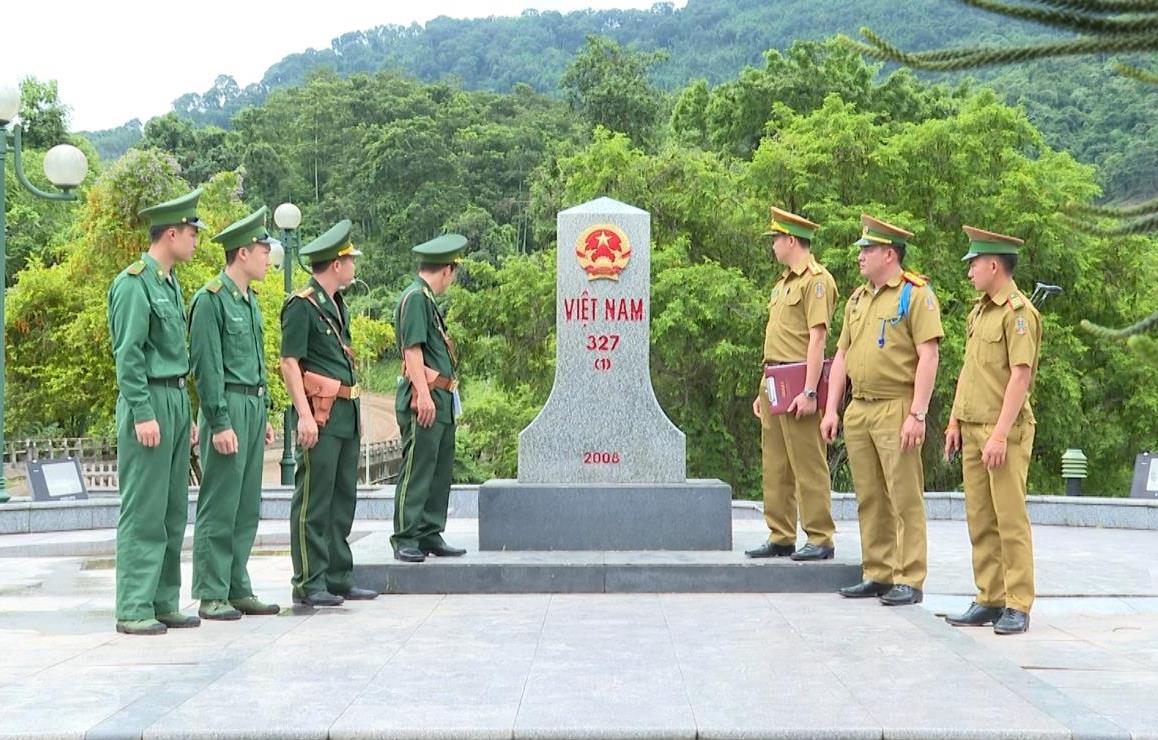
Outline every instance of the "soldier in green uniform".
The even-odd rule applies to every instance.
[[[353,581],[353,559],[348,540],[355,512],[360,430],[360,411],[348,312],[340,292],[355,281],[355,258],[362,254],[350,241],[351,221],[343,220],[300,250],[309,261],[313,273],[308,285],[288,298],[282,310],[281,372],[298,418],[297,427],[298,453],[294,493],[290,513],[293,602],[309,606],[338,606],[345,600],[375,599],[377,592],[356,587]]]
[[[205,227],[196,214],[201,188],[178,198],[145,209],[139,213],[149,224],[150,245],[147,252],[115,278],[108,293],[108,318],[118,386],[116,410],[118,471],[121,502],[116,541],[116,630],[128,634],[162,634],[170,628],[197,627],[201,620],[179,612],[180,556],[187,522],[190,445],[196,443],[197,431],[192,425],[186,378],[189,368],[184,304],[181,289],[172,271],[175,264],[192,259],[199,230]]]
[[[856,490],[862,549],[862,582],[838,590],[846,598],[878,597],[886,607],[921,603],[927,568],[927,549],[923,467],[921,453],[925,437],[925,423],[939,360],[939,342],[943,334],[938,303],[926,279],[902,269],[907,241],[913,233],[865,214],[861,218],[863,227],[858,264],[867,282],[852,293],[845,307],[844,320],[830,377],[829,404],[820,428],[827,443],[834,442],[839,424],[839,407],[847,380],[851,380],[853,397],[845,417],[846,448]]]
[[[200,401],[199,432],[203,476],[198,497],[193,553],[193,597],[201,601],[199,616],[204,619],[233,620],[246,615],[277,615],[279,606],[261,602],[253,593],[246,567],[259,522],[265,444],[272,442],[273,430],[268,420],[269,401],[262,316],[251,283],[262,280],[268,268],[271,239],[265,228],[266,207],[228,226],[213,239],[223,245],[226,267],[194,295],[191,304],[190,335],[190,359]]]
[[[454,343],[448,335],[444,318],[435,301],[455,280],[457,267],[467,240],[462,235],[448,234],[412,248],[420,261],[416,278],[400,295],[394,317],[398,346],[403,358],[403,375],[399,380],[396,396],[396,414],[403,444],[402,472],[396,485],[394,531],[391,541],[396,559],[407,562],[421,562],[429,555],[448,557],[464,555],[465,550],[447,545],[442,536],[446,523],[455,448],[455,421],[459,406]]]
[[[1032,534],[1026,506],[1027,477],[1036,427],[1030,397],[1039,362],[1042,328],[1041,315],[1012,279],[1022,239],[964,226],[971,247],[963,259],[969,262],[968,274],[975,287],[983,293],[967,319],[965,356],[945,437],[946,459],[961,451],[967,522],[972,546],[973,568],[978,594],[966,613],[945,618],[955,626],[980,626],[992,623],[997,634],[1023,634],[1029,627],[1029,613],[1035,597]]]

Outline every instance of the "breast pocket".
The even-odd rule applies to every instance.
[[[255,357],[254,335],[247,321],[233,317],[226,317],[225,334],[223,345],[223,353],[227,362],[244,362]]]
[[[162,341],[184,341],[185,333],[184,318],[177,306],[171,302],[167,301],[151,301],[152,324],[157,334]]]
[[[976,331],[978,342],[978,358],[984,363],[991,366],[1008,367],[1008,354],[1002,326],[999,324],[979,327]]]

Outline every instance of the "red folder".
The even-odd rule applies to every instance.
[[[765,379],[765,395],[769,402],[772,415],[782,415],[786,413],[793,400],[804,390],[807,370],[806,362],[778,365],[765,365],[764,371]],[[831,370],[832,359],[827,359],[822,362],[821,375],[817,390],[818,412],[825,408],[827,398],[829,377]]]

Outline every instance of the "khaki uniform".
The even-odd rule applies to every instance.
[[[1026,508],[1026,483],[1034,436],[1035,421],[1028,396],[1007,438],[1007,456],[1004,466],[991,470],[985,466],[980,457],[999,417],[1012,366],[1028,365],[1036,378],[1042,332],[1041,315],[1012,280],[993,300],[983,295],[967,319],[967,338],[964,361],[951,416],[960,422],[967,521],[973,550],[974,577],[978,590],[977,603],[984,606],[1003,606],[1029,613],[1034,600],[1034,573],[1031,529]]]
[[[761,416],[762,465],[765,520],[770,530],[770,542],[782,545],[794,545],[796,540],[797,512],[809,543],[826,547],[833,547],[835,527],[831,514],[831,484],[825,445],[820,433],[820,412],[798,419],[792,414],[773,416],[765,408]],[[837,295],[836,283],[830,273],[811,257],[809,262],[797,270],[785,270],[771,293],[764,347],[764,364],[801,363],[806,359],[810,327],[830,327]]]
[[[903,452],[900,445],[901,429],[911,411],[918,358],[916,346],[943,337],[939,306],[932,289],[920,278],[905,272],[875,291],[867,284],[856,289],[847,301],[838,347],[846,353],[846,365],[853,396],[844,418],[844,435],[858,503],[858,517],[861,536],[863,579],[879,583],[902,584],[922,590],[927,571],[926,519],[921,446]],[[906,306],[900,305],[905,286],[909,285]]]

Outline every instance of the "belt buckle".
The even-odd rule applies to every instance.
[[[265,390],[264,386],[258,386],[256,395],[259,397],[263,397],[264,395]]]
[[[452,378],[449,382],[449,386],[448,390],[452,393],[457,392],[459,382],[457,378]]]
[[[177,387],[183,390],[186,386],[186,378],[182,376],[177,379]]]
[[[350,392],[349,399],[352,400],[358,399],[360,395],[360,387],[357,383],[350,387]]]

